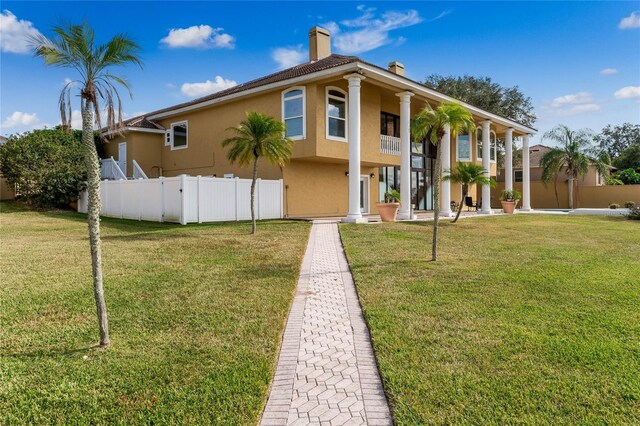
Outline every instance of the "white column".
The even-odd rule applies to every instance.
[[[513,128],[507,128],[505,134],[505,190],[513,190],[513,156],[512,152],[513,136]]]
[[[441,157],[443,173],[443,177],[449,174],[445,171],[451,168],[451,159],[450,140],[451,136],[450,127],[447,123],[444,129],[444,133],[438,149],[441,149]],[[443,180],[441,184],[441,206],[440,217],[449,217],[452,215],[451,206],[451,184],[449,180],[445,181]]]
[[[490,134],[490,126],[491,122],[488,120],[482,121],[482,165],[485,170],[485,177],[490,178],[490,151],[491,147]],[[491,214],[491,207],[490,202],[491,190],[490,185],[482,185],[482,204],[479,213],[486,214]]]
[[[530,198],[530,164],[529,141],[530,136],[531,135],[527,134],[523,136],[522,153],[523,183],[522,206],[521,211],[531,211]]]
[[[356,73],[345,76],[349,83],[348,96],[348,124],[349,164],[349,208],[348,215],[342,219],[343,222],[360,223],[367,222],[367,219],[362,217],[360,206],[360,176],[361,168],[360,161],[361,131],[360,92],[361,82],[365,77],[359,74]]]
[[[400,99],[400,128],[401,150],[400,180],[401,204],[398,214],[398,219],[404,220],[409,219],[413,219],[411,209],[411,146],[410,123],[410,99],[413,93],[409,92],[402,92],[397,94]]]

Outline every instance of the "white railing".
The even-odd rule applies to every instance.
[[[147,175],[145,173],[136,161],[135,159],[132,161],[133,165],[133,179],[148,179]]]
[[[380,135],[380,152],[384,154],[395,155],[400,155],[401,140],[397,137],[384,135]]]
[[[120,168],[117,161],[112,157],[105,159],[100,159],[101,167],[101,179],[114,180],[125,180],[127,179],[125,175]]]
[[[101,215],[111,217],[160,222],[192,223],[245,220],[250,220],[250,195],[251,179],[229,178],[218,178],[182,175],[177,177],[128,180],[109,180],[101,181]],[[255,210],[257,219],[274,219],[283,217],[283,187],[282,180],[267,180],[257,179],[256,184]],[[78,203],[78,212],[87,213],[87,192],[80,193]]]

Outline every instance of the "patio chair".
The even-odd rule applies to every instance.
[[[466,197],[465,198],[465,206],[467,207],[467,211],[469,211],[472,209],[474,209],[474,211],[477,211],[478,203],[474,203],[472,197],[468,196]]]

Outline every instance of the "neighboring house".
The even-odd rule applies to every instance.
[[[105,155],[116,160],[128,178],[141,171],[149,177],[174,176],[182,174],[224,177],[250,177],[251,169],[229,164],[221,141],[232,135],[225,129],[239,124],[247,111],[255,110],[283,120],[287,125],[287,135],[295,141],[291,162],[281,169],[264,161],[260,162],[259,177],[266,179],[283,179],[288,217],[345,216],[351,221],[360,221],[362,214],[376,213],[376,204],[389,188],[399,188],[403,198],[399,218],[409,217],[411,204],[418,210],[433,210],[432,189],[435,148],[426,142],[410,142],[409,119],[428,103],[434,106],[451,98],[405,77],[403,64],[391,62],[386,70],[352,56],[331,54],[329,31],[315,26],[309,32],[309,62],[207,96],[146,114],[127,121],[122,135],[110,134],[111,139],[105,146]],[[496,175],[496,142],[501,138],[510,149],[513,137],[521,137],[525,146],[534,129],[464,103],[473,115],[479,128],[477,134],[446,135],[441,143],[444,150],[443,167],[448,168],[457,161],[482,162],[482,137],[487,141],[484,163],[492,176]],[[443,182],[442,203],[445,213],[449,213],[450,201],[459,199],[460,186]],[[484,209],[488,211],[490,198],[487,186]]]
[[[591,165],[584,177],[578,177],[575,182],[576,187],[574,191],[574,208],[605,208],[613,203],[622,204],[627,201],[640,202],[640,185],[607,186],[604,179],[597,170],[595,166]],[[529,158],[531,202],[536,208],[557,209],[567,209],[569,205],[568,198],[568,177],[565,170],[559,172],[556,179],[545,185],[542,181],[542,171],[541,162],[544,154],[553,149],[544,145],[538,144],[529,147]],[[496,186],[492,191],[492,205],[496,208],[500,208],[499,196],[505,185],[507,173],[503,167],[498,173]],[[518,159],[513,166],[511,177],[515,189],[522,190],[524,171],[521,163]]]
[[[541,162],[544,155],[553,148],[541,144],[537,144],[529,147],[530,182],[542,182],[542,170]],[[576,181],[576,186],[592,186],[605,185],[604,179],[597,170],[595,166],[591,165],[584,177],[579,177]],[[513,181],[516,183],[523,181],[523,171],[521,162],[517,159],[513,165]],[[505,167],[498,171],[497,182],[505,182]],[[558,175],[558,182],[565,182],[568,178],[566,173],[560,172]]]

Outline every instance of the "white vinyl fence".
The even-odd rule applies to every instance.
[[[245,220],[251,219],[250,200],[251,179],[219,178],[181,175],[177,177],[150,179],[124,180],[106,180],[101,182],[101,197],[102,203],[101,216],[161,222],[193,223]],[[267,180],[257,179],[255,207],[257,219],[274,219],[283,217],[283,187],[282,180]],[[78,212],[87,213],[87,192],[83,191],[78,201]]]

